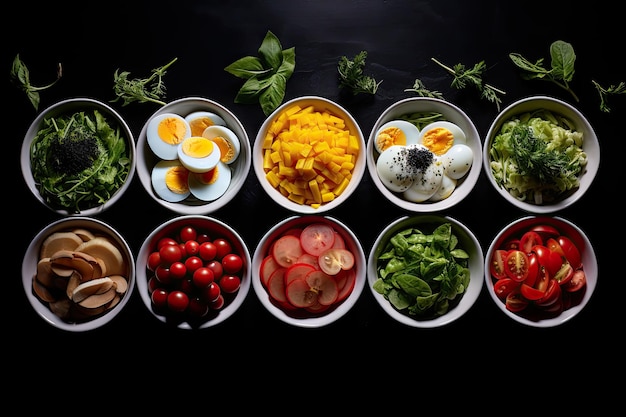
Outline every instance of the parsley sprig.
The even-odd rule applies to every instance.
[[[482,77],[486,69],[486,65],[484,61],[481,61],[475,64],[474,67],[467,69],[464,64],[458,63],[451,68],[434,58],[430,58],[436,63],[450,73],[454,78],[451,84],[451,86],[457,89],[463,89],[470,85],[475,87],[481,94],[481,98],[485,99],[496,104],[498,111],[500,110],[501,98],[498,96],[506,94],[505,92],[489,84],[483,82]]]
[[[166,104],[163,100],[166,94],[166,89],[163,78],[169,67],[178,60],[175,58],[167,64],[161,67],[153,69],[151,75],[146,78],[139,78],[129,79],[130,72],[116,70],[114,76],[114,90],[116,97],[112,102],[123,100],[122,106],[126,106],[132,102],[141,102],[139,103],[151,102],[162,105]]]
[[[364,74],[364,70],[367,56],[367,51],[362,51],[357,54],[351,60],[344,56],[341,57],[338,64],[338,68],[340,87],[350,91],[354,95],[361,93],[374,95],[382,81],[378,82],[372,77]]]

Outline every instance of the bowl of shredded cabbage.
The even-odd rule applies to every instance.
[[[573,204],[580,199],[591,186],[596,176],[600,161],[600,152],[598,138],[586,117],[573,106],[561,100],[546,96],[531,96],[512,103],[500,113],[492,123],[483,146],[483,164],[489,182],[500,195],[512,204],[522,210],[530,213],[543,214],[559,211]]]

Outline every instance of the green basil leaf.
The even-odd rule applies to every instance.
[[[282,47],[280,42],[278,38],[270,31],[268,31],[258,51],[260,56],[261,60],[265,62],[269,68],[275,73],[281,65],[283,60]]]
[[[272,76],[270,85],[262,91],[259,97],[259,101],[262,109],[265,115],[268,116],[281,104],[284,98],[286,86],[286,78],[281,74],[277,73]]]
[[[256,75],[266,74],[269,70],[264,69],[261,60],[257,57],[250,56],[246,56],[239,59],[224,68],[227,72],[239,78],[248,79]]]

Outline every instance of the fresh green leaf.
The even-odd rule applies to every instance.
[[[261,60],[257,57],[247,56],[239,59],[234,62],[226,67],[225,66],[225,71],[239,78],[246,79],[256,76],[262,75],[272,71],[269,69],[264,69]]]
[[[13,83],[25,92],[29,100],[37,111],[40,103],[40,93],[38,92],[49,88],[56,84],[62,76],[62,67],[60,63],[58,64],[57,71],[57,79],[48,85],[37,87],[32,85],[30,79],[30,74],[28,69],[24,62],[20,58],[18,53],[14,59],[11,72],[11,79]]]
[[[259,103],[264,114],[268,117],[283,101],[285,96],[287,80],[291,77],[295,69],[295,47],[283,50],[280,41],[272,32],[268,30],[258,50],[259,57],[246,56],[237,60],[225,67],[225,71],[235,76],[246,80],[235,97],[234,102],[244,104]]]
[[[514,64],[523,71],[522,78],[528,80],[536,79],[551,82],[568,91],[578,103],[579,99],[569,85],[573,78],[575,71],[575,64],[576,56],[573,48],[571,44],[560,40],[551,43],[550,49],[551,61],[551,69],[545,68],[543,64],[543,59],[539,59],[534,63],[530,61],[518,53],[510,53],[509,57]]]
[[[166,73],[168,68],[178,60],[175,58],[167,64],[161,67],[153,69],[151,75],[146,78],[129,78],[131,72],[116,70],[114,74],[114,90],[116,97],[112,102],[123,100],[122,106],[126,106],[132,102],[141,102],[139,103],[152,102],[161,105],[167,104],[163,100],[166,94],[166,89],[163,78]]]
[[[362,93],[375,95],[381,82],[378,82],[373,78],[364,74],[364,69],[367,56],[367,51],[361,51],[350,60],[346,56],[342,56],[339,61],[338,66],[339,79],[340,83],[340,88],[344,88],[351,92],[354,95]]]

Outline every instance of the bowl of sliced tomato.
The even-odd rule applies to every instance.
[[[500,310],[519,323],[535,327],[552,327],[563,324],[573,318],[582,311],[590,299],[597,284],[598,268],[596,256],[593,247],[586,234],[580,228],[570,221],[561,217],[539,216],[526,216],[513,221],[500,231],[491,243],[485,257],[485,282],[490,296]]]
[[[278,319],[288,324],[298,327],[313,328],[325,326],[339,320],[353,307],[363,290],[366,278],[366,261],[363,249],[358,239],[348,226],[336,219],[328,216],[309,215],[287,217],[270,229],[259,241],[252,260],[252,284],[257,297],[267,310]]]

